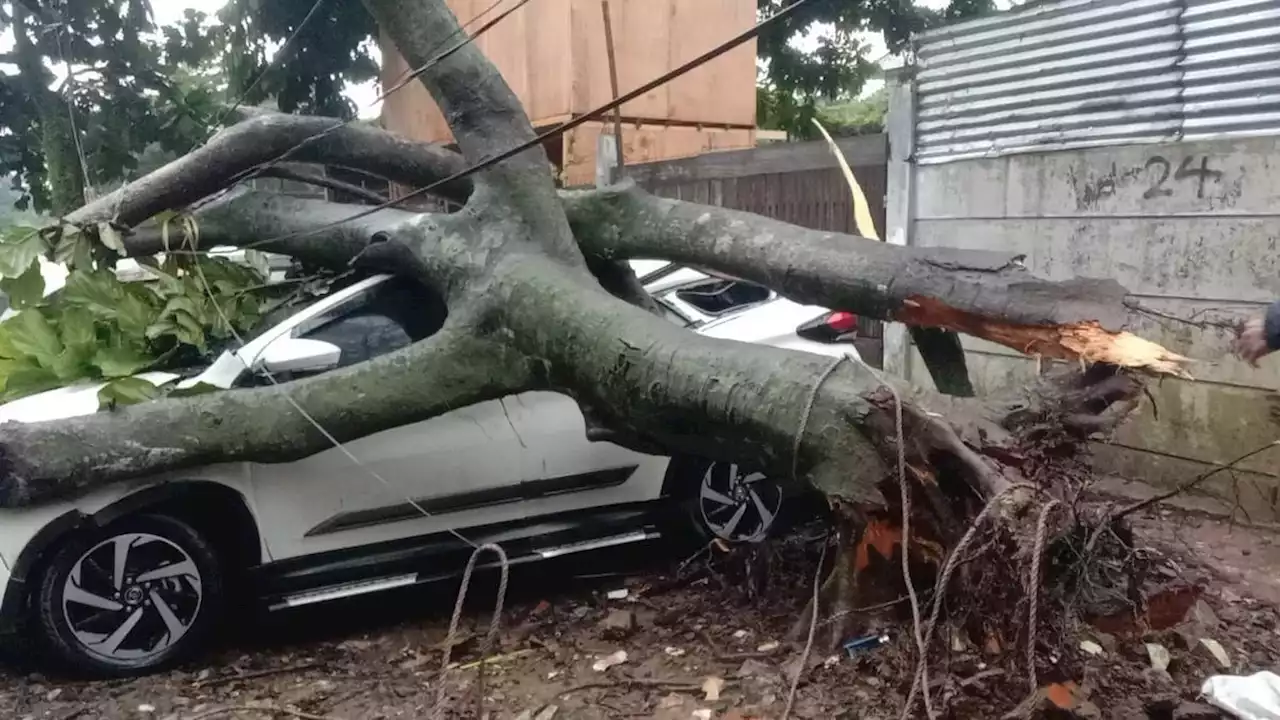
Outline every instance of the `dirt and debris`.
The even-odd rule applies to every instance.
[[[602,583],[566,578],[562,594],[541,598],[534,593],[549,586],[545,574],[535,584],[514,576],[499,646],[484,667],[484,707],[493,719],[576,720],[625,718],[749,720],[780,717],[800,652],[788,632],[811,595],[811,577],[819,550],[795,538],[773,544],[772,574],[766,587],[745,588],[736,570],[737,558],[717,551],[669,568],[642,568]],[[975,648],[958,636],[934,642],[933,705],[948,718],[1042,717],[1141,720],[1196,720],[1225,717],[1196,697],[1203,679],[1218,673],[1246,674],[1280,664],[1280,597],[1273,580],[1280,575],[1280,539],[1268,532],[1228,526],[1207,518],[1158,510],[1135,520],[1139,536],[1173,589],[1150,603],[1143,622],[1102,628],[1080,623],[1064,647],[1080,648],[1074,657],[1042,658],[1041,686],[1031,693],[1020,653],[1012,648]],[[293,718],[367,720],[428,717],[436,694],[451,588],[426,598],[421,593],[369,599],[266,623],[196,665],[138,680],[81,683],[13,670],[0,677],[0,717],[18,720],[187,720]],[[806,664],[791,718],[899,718],[916,660],[908,621],[878,629],[889,638],[886,644],[849,654],[814,650]],[[489,621],[485,593],[477,592],[446,676],[450,717],[476,717],[477,653]]]

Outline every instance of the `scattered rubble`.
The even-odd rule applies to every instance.
[[[499,644],[485,663],[485,704],[494,720],[603,720],[624,717],[671,720],[760,720],[779,717],[801,649],[786,635],[810,594],[815,550],[784,544],[774,551],[789,555],[765,596],[753,596],[732,584],[732,555],[717,554],[708,565],[629,584],[625,605],[592,591],[572,588],[557,596],[510,599]],[[1216,568],[1169,549],[1177,574],[1165,577],[1171,589],[1125,619],[1101,618],[1099,626],[1079,625],[1056,645],[1063,657],[1041,658],[1039,690],[1029,694],[1022,640],[942,635],[934,641],[933,701],[953,718],[1003,718],[1016,709],[1035,719],[1207,720],[1226,717],[1198,695],[1206,678],[1224,673],[1247,674],[1280,665],[1280,617],[1273,600],[1254,597],[1252,584],[1218,578]],[[18,720],[190,720],[228,707],[288,708],[288,712],[241,712],[244,720],[310,716],[333,720],[385,720],[428,716],[434,697],[451,598],[441,598],[436,607],[405,607],[398,626],[377,625],[388,616],[384,598],[374,598],[364,614],[340,608],[300,623],[299,638],[281,637],[265,648],[241,645],[194,666],[130,682],[79,683],[35,675],[0,675],[0,717]],[[890,637],[883,645],[848,656],[840,647],[815,647],[803,672],[792,718],[898,719],[915,660],[909,610],[900,607],[861,634]],[[456,664],[445,676],[456,717],[473,717],[479,646],[488,623],[487,610],[479,607],[465,619],[452,654]],[[1259,544],[1263,537],[1241,531],[1227,540],[1214,535],[1214,544]],[[363,614],[365,624],[342,631],[339,623]],[[521,581],[513,576],[513,593],[520,593]],[[1260,563],[1266,551],[1249,556]]]

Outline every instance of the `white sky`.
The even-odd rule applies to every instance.
[[[153,10],[157,24],[162,26],[178,22],[187,9],[196,9],[212,16],[224,5],[226,0],[153,0]],[[377,84],[373,81],[349,87],[346,93],[356,105],[362,118],[377,117],[380,111],[380,104],[374,104],[378,93]],[[868,55],[872,61],[883,60],[887,52],[882,38],[878,34],[866,33],[862,39],[870,48]],[[807,37],[796,40],[797,47],[814,46],[823,29],[818,29]],[[863,89],[863,95],[873,92],[883,85],[883,81],[871,78]],[[0,53],[12,48],[12,37],[8,32],[0,36]],[[939,9],[947,4],[948,0],[916,0],[924,6]],[[1013,4],[1013,0],[996,0],[997,8],[1006,9]],[[9,66],[0,66],[0,72],[17,70]]]
[[[225,0],[159,0],[152,2],[157,23],[161,25],[173,23],[181,19],[185,10],[189,8],[202,11],[212,16],[225,4]],[[380,106],[370,106],[377,99],[378,89],[373,81],[367,83],[348,87],[347,94],[356,104],[362,117],[376,117],[380,111]],[[871,60],[879,62],[888,52],[881,35],[867,32],[862,39],[870,48],[868,55]],[[796,43],[800,48],[816,46],[817,37],[823,31],[819,30],[808,37],[800,39]],[[935,9],[945,8],[949,0],[916,0],[923,6]],[[883,81],[873,78],[868,81],[863,90],[864,95],[875,91],[883,85]],[[996,0],[997,6],[1003,9],[1009,7],[1013,0]]]

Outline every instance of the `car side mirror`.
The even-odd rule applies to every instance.
[[[331,369],[339,364],[342,349],[328,342],[299,338],[286,337],[270,343],[258,360],[256,369],[270,373],[301,372],[318,372]]]

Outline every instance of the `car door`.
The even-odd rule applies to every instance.
[[[520,444],[497,399],[461,408],[428,420],[370,435],[292,463],[252,465],[250,471],[264,539],[273,560],[435,533],[481,523],[493,515],[491,500],[505,487],[517,487],[520,480]],[[399,349],[436,331],[443,320],[443,307],[434,318],[429,308],[439,305],[417,285],[394,277],[297,326],[272,342],[301,338],[328,342],[342,349],[337,367],[347,367]]]
[[[588,440],[584,417],[576,402],[567,395],[550,391],[533,391],[505,397],[502,401],[511,424],[519,436],[525,507],[530,515],[555,513],[594,507],[652,500],[659,495],[669,459],[636,452],[610,442]]]
[[[526,484],[528,498],[525,503],[531,514],[543,514],[653,500],[660,495],[670,458],[640,453],[610,442],[588,440],[585,419],[577,403],[570,396],[550,391],[531,391],[503,398],[505,411],[520,439],[522,454],[522,475]],[[660,304],[665,318],[680,327],[688,327],[694,322],[669,306]]]

